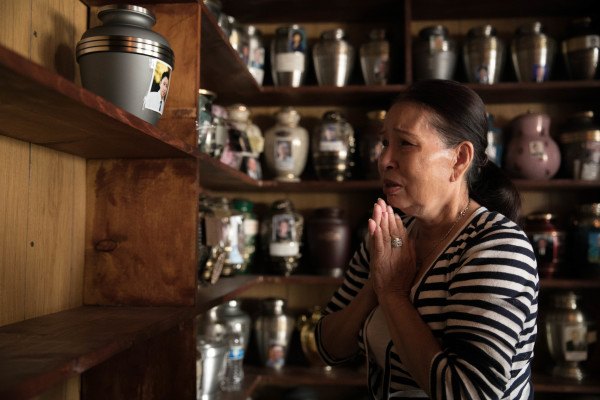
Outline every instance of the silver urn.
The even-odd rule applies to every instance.
[[[570,37],[562,41],[561,46],[562,53],[566,66],[569,78],[575,80],[592,80],[598,76],[600,52],[600,35],[596,34],[591,28],[591,18],[584,18],[573,22],[568,26],[571,31]]]
[[[347,85],[353,69],[355,52],[353,46],[347,41],[345,32],[341,29],[335,29],[326,31],[322,33],[320,39],[313,47],[313,61],[317,79],[319,86],[333,86],[342,87]]]
[[[362,74],[366,85],[387,85],[389,77],[389,58],[390,48],[389,43],[386,39],[386,33],[384,29],[372,29],[369,34],[369,41],[363,44],[360,48],[360,59]]]
[[[547,341],[550,353],[556,364],[551,373],[556,376],[578,380],[581,380],[587,375],[580,364],[588,359],[588,345],[587,341],[589,321],[577,302],[581,299],[573,291],[555,294],[553,298],[554,302],[552,309],[547,312],[545,324]]]
[[[305,29],[298,25],[293,25],[280,27],[276,29],[275,37],[271,43],[271,68],[273,81],[275,86],[286,86],[297,87],[301,86],[304,80],[307,63],[307,48],[306,33]]]
[[[314,166],[318,179],[323,180],[343,181],[351,178],[355,160],[354,159],[356,147],[354,132],[353,128],[343,115],[336,111],[327,111],[317,125],[311,139],[312,150]]]
[[[279,369],[285,365],[285,360],[293,332],[295,328],[295,321],[294,317],[288,314],[286,308],[287,304],[286,300],[278,298],[267,298],[261,302],[261,314],[256,318],[254,326],[254,334],[261,359],[263,365],[270,368]]]
[[[448,29],[441,25],[434,25],[422,29],[419,33],[414,45],[413,55],[414,61],[414,74],[416,80],[435,79],[452,79],[454,74],[457,60],[456,41],[449,37]]]
[[[538,22],[522,25],[517,29],[516,34],[511,43],[511,53],[513,65],[519,82],[543,82],[549,80],[552,66],[556,50],[556,43],[554,39],[545,34],[545,29],[542,23]]]
[[[504,60],[504,53],[505,47],[503,41],[497,37],[495,28],[490,25],[486,25],[470,29],[463,47],[464,62],[468,79],[470,83],[489,84],[494,84],[499,82]]]
[[[221,339],[217,339],[206,336],[198,336],[196,343],[196,400],[218,400],[220,397],[219,384],[224,372],[226,356],[229,349],[225,341]]]
[[[236,299],[230,300],[218,306],[217,312],[219,321],[225,325],[228,333],[234,332],[243,335],[243,343],[244,353],[245,353],[249,342],[251,326],[251,317],[241,307],[241,301]]]

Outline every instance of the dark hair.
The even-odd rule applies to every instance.
[[[486,150],[488,143],[487,139],[488,121],[484,103],[477,93],[456,81],[434,79],[421,81],[414,83],[396,99],[395,103],[402,102],[411,102],[419,104],[432,112],[432,118],[428,121],[449,147],[453,147],[464,141],[470,141],[474,148],[473,160],[466,174],[466,178],[469,195],[476,201],[493,211],[498,211],[514,221],[518,221],[521,207],[520,195],[513,183],[503,171],[493,162],[488,160]]]
[[[170,71],[168,70],[164,72],[163,72],[161,76],[161,78],[159,82],[162,81],[163,78],[168,77],[166,78],[170,79]]]

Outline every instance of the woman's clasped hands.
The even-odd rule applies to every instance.
[[[415,250],[413,240],[409,238],[400,216],[394,213],[392,207],[386,204],[385,200],[379,199],[374,205],[372,218],[368,221],[370,261],[370,279],[378,298],[390,294],[400,295],[408,297],[414,280],[417,274]]]

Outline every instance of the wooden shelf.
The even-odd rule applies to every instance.
[[[582,394],[593,394],[600,395],[600,380],[596,379],[587,379],[581,382],[556,377],[549,375],[537,373],[534,373],[532,377],[534,384],[534,388],[535,392],[544,393],[559,393]]]
[[[517,188],[522,190],[535,191],[566,190],[583,190],[600,189],[600,181],[590,181],[567,179],[537,180],[522,180],[516,179],[514,182]]]
[[[568,279],[555,278],[551,279],[540,279],[540,287],[543,289],[563,289],[567,290],[574,289],[600,289],[600,279]]]
[[[170,136],[161,130],[64,78],[20,56],[0,45],[0,72],[4,78],[4,84],[0,86],[0,118],[3,122],[0,134],[89,159],[120,158],[132,158],[193,157],[198,151],[178,139]]]
[[[103,307],[85,306],[32,319],[0,327],[0,399],[25,399],[38,394],[58,383],[78,375],[128,349],[175,326],[180,322],[193,316],[194,308],[163,308]]]

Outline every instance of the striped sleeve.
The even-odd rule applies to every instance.
[[[455,399],[460,398],[483,399],[501,399],[508,393],[526,389],[528,364],[532,356],[536,333],[537,302],[539,287],[535,257],[528,239],[518,226],[500,214],[488,213],[486,222],[476,225],[481,228],[466,240],[464,253],[457,252],[456,259],[450,262],[456,267],[447,269],[447,296],[443,310],[447,323],[440,333],[442,350],[432,359],[430,385],[432,399]],[[520,381],[524,388],[509,387]],[[515,372],[524,374],[522,381],[515,376]]]
[[[358,249],[353,256],[346,271],[343,283],[333,295],[323,312],[323,316],[343,309],[351,302],[367,281],[369,276],[369,256],[367,248],[366,241],[363,241]],[[318,351],[323,361],[330,365],[338,365],[346,362],[354,358],[353,356],[343,359],[336,359],[330,356],[322,344],[321,337],[321,329],[322,317],[315,327],[315,339]]]

